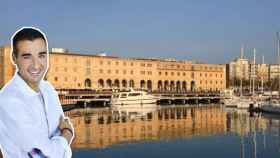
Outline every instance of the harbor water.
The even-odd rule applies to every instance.
[[[177,106],[159,106],[155,109],[135,109],[128,112],[120,111],[115,111],[109,108],[93,109],[76,109],[65,113],[70,117],[75,129],[75,138],[72,143],[73,154],[73,158],[90,158],[94,157],[111,158],[153,158],[188,157],[203,158],[207,157],[224,158],[276,158],[280,157],[280,117],[271,115],[255,114],[250,114],[247,110],[227,109],[219,105],[187,106],[175,105]]]

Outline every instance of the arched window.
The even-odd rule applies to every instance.
[[[88,78],[87,78],[84,83],[86,89],[87,88],[91,88],[91,80]]]

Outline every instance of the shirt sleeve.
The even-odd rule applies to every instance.
[[[27,114],[23,110],[19,110],[7,108],[2,108],[0,111],[0,120],[5,127],[1,129],[1,134],[5,136],[4,139],[8,139],[4,142],[10,141],[9,142],[17,145],[23,152],[27,154],[34,149],[40,150],[44,156],[51,158],[71,158],[72,154],[71,149],[67,141],[64,137],[60,136],[55,136],[48,138],[44,133],[43,129],[38,128]],[[13,149],[10,149],[11,153]],[[16,107],[20,107],[20,105]],[[21,105],[24,106],[26,105]]]
[[[45,156],[40,149],[35,148],[30,152],[28,152],[28,156],[31,158],[49,158]],[[65,157],[67,157],[67,155],[71,155],[71,151],[68,147],[68,143],[66,139],[62,137],[63,138],[59,137],[55,137],[52,139],[57,139],[59,140],[60,138],[63,145],[66,149],[64,156]]]

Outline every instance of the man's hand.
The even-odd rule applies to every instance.
[[[61,134],[68,142],[70,144],[74,135],[73,134],[74,132],[73,127],[69,119],[70,118],[64,118],[62,115],[60,118],[59,129],[61,130]],[[70,129],[71,131],[67,130]],[[72,131],[72,133],[70,132]]]

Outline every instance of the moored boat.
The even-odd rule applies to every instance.
[[[260,108],[262,112],[271,113],[280,114],[280,102],[277,98],[277,100],[275,99],[273,100],[272,100],[262,105]]]
[[[148,104],[156,104],[157,102],[157,97],[156,97],[152,95],[147,93],[148,92],[137,90],[139,91],[129,90],[131,91],[119,92],[113,93],[111,100],[111,105],[114,106],[127,106],[129,105],[130,107],[133,106],[139,107],[139,105],[143,105],[141,106]]]

